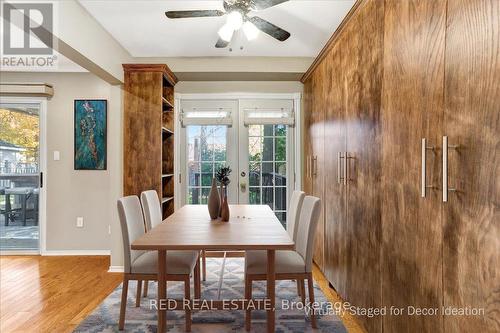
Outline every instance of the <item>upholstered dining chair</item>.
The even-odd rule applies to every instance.
[[[161,207],[158,195],[155,190],[148,190],[142,192],[140,197],[143,213],[144,214],[145,228],[146,232],[150,230],[161,223],[162,223],[162,216]],[[194,290],[195,298],[199,299],[201,293],[200,266],[196,265],[194,273]],[[143,296],[147,297],[149,281],[145,279],[144,284]],[[140,301],[140,287],[137,291],[137,298],[136,303]]]
[[[307,278],[309,300],[313,305],[314,301],[314,291],[312,275],[312,264],[315,235],[320,212],[320,198],[309,196],[305,196],[301,208],[297,228],[295,251],[291,250],[286,250],[276,251],[275,258],[275,268],[276,280],[298,280],[303,281]],[[245,255],[245,299],[252,299],[252,282],[258,280],[267,280],[267,253],[264,251],[247,251]],[[250,331],[251,321],[251,310],[246,311],[245,325],[246,329]],[[314,311],[311,311],[311,324],[313,328],[317,327]],[[301,294],[303,303],[305,301],[305,293],[304,290]]]
[[[292,239],[296,242],[297,232],[297,227],[300,216],[300,213],[305,195],[305,192],[301,191],[293,191],[291,197],[289,204],[287,216],[287,231]]]
[[[127,196],[118,200],[117,205],[122,233],[124,253],[124,277],[122,289],[119,323],[119,331],[124,329],[126,306],[129,280],[138,280],[138,293],[140,292],[141,288],[139,284],[141,280],[157,280],[157,251],[139,251],[131,249],[131,244],[142,235],[145,233],[144,224],[144,219],[140,201],[137,196]],[[184,281],[185,298],[190,300],[190,275],[198,264],[198,252],[194,251],[167,251],[167,270],[166,275],[167,281]],[[186,331],[190,332],[191,326],[191,310],[185,309],[186,325]]]

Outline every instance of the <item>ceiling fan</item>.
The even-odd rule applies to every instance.
[[[248,16],[249,12],[263,10],[290,0],[223,0],[223,5],[224,11],[220,10],[197,10],[169,11],[165,12],[166,16],[171,19],[183,18],[212,17],[222,16],[227,14],[227,22],[218,32],[219,38],[215,46],[217,48],[224,48],[228,46],[234,34],[234,32],[242,28],[245,35],[249,40],[255,39],[259,35],[259,30],[280,41],[285,41],[290,37],[290,33],[271,23],[257,16]]]

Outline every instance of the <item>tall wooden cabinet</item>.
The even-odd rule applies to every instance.
[[[305,114],[304,121],[307,132],[308,141],[307,139],[304,144],[306,170],[305,168],[304,187],[305,191],[319,197],[323,197],[324,185],[324,172],[323,168],[324,162],[324,116],[324,103],[321,97],[326,82],[323,78],[326,73],[324,64],[318,70],[318,77],[311,79],[311,84],[305,87],[307,91],[304,97],[304,101],[306,108],[315,111]],[[322,212],[318,225],[317,234],[315,241],[314,260],[320,268],[324,268],[323,264],[324,260],[324,212]]]
[[[443,133],[448,139],[448,188],[456,191],[449,191],[447,203],[443,203],[443,262],[444,306],[456,308],[484,308],[485,316],[444,316],[444,328],[445,332],[500,332],[500,139],[500,0],[448,0],[447,12],[444,116]]]
[[[500,316],[498,310],[500,302],[500,187],[499,182],[500,98],[500,4],[497,0],[362,0],[357,2],[316,62],[304,77],[306,167],[305,192],[322,197],[324,211],[315,259],[334,288],[348,302],[360,308],[387,307],[387,315],[360,318],[368,332],[500,332]],[[452,308],[485,311],[482,315],[446,315]],[[408,315],[413,308],[437,309],[435,315]],[[391,315],[390,307],[403,308],[401,315]],[[319,173],[311,160],[320,162]],[[321,151],[314,147],[322,147],[323,157],[315,156]],[[443,137],[447,137],[448,143],[444,148]]]
[[[404,1],[392,0],[385,3],[384,77],[382,127],[382,185],[381,189],[383,228],[382,288],[384,305],[405,308],[412,306],[424,308],[440,307],[442,303],[442,235],[440,183],[440,138],[443,134],[441,128],[444,103],[444,86],[446,0],[428,1]],[[442,328],[442,316],[435,315],[424,318],[420,316],[387,316],[383,318],[384,332],[400,332],[410,328],[420,332],[440,332]],[[426,197],[422,199],[422,139],[426,139],[425,155],[426,159],[426,186],[433,186],[426,189]]]
[[[174,209],[174,89],[177,79],[167,66],[163,64],[123,64],[125,74],[124,97],[124,195],[137,195],[146,190],[156,190],[161,201],[163,217],[165,218],[172,214]]]

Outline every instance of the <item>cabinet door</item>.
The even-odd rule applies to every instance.
[[[381,307],[381,285],[380,265],[381,243],[381,212],[380,197],[381,155],[380,108],[382,77],[383,22],[384,12],[383,2],[368,0],[363,3],[344,31],[342,42],[344,62],[342,67],[345,73],[345,91],[347,146],[348,160],[347,213],[347,229],[344,235],[348,238],[350,259],[346,268],[348,277],[347,288],[347,298],[351,304],[364,308]],[[377,316],[372,318],[366,317],[360,318],[368,332],[382,332],[381,318]]]
[[[445,332],[500,332],[500,326],[500,214],[500,133],[500,55],[500,2],[496,0],[449,0],[446,41],[445,102],[445,129],[443,134],[448,136],[449,145],[459,145],[458,149],[448,149],[448,180],[450,188],[456,188],[457,192],[449,192],[448,202],[444,203],[444,306],[454,308],[476,308],[484,310],[484,314],[467,316],[444,316]]]
[[[386,0],[385,5],[384,65],[382,104],[382,187],[381,204],[383,249],[382,254],[382,299],[385,306],[401,307],[406,311],[400,316],[391,315],[383,316],[383,329],[387,332],[441,332],[443,326],[442,315],[428,316],[407,315],[407,307],[438,308],[442,305],[442,247],[441,192],[436,189],[428,190],[426,198],[421,198],[421,138],[427,138],[428,145],[439,146],[441,138],[444,95],[444,65],[446,0],[416,1]],[[427,154],[427,185],[440,186],[440,154],[434,154],[429,150]]]
[[[328,280],[339,294],[346,300],[346,291],[348,251],[346,209],[346,185],[342,179],[344,163],[343,158],[346,148],[346,138],[344,90],[344,76],[342,66],[342,49],[340,45],[336,45],[329,53],[323,61],[326,65],[328,79],[325,85],[326,112],[325,117],[325,143],[325,162],[324,166],[325,178],[324,198],[325,216],[324,274]]]
[[[323,272],[324,270],[324,208],[325,202],[323,193],[324,187],[324,122],[326,102],[325,97],[325,84],[328,79],[326,71],[326,66],[323,62],[316,70],[312,79],[313,84],[312,89],[312,102],[311,123],[309,129],[309,135],[311,139],[312,154],[313,158],[312,163],[312,175],[313,195],[320,198],[322,207],[318,225],[316,232],[314,251],[314,260]]]
[[[304,84],[303,104],[304,102],[303,117],[304,123],[303,128],[304,128],[302,141],[303,145],[303,169],[304,171],[302,179],[303,179],[303,191],[308,195],[313,195],[313,191],[311,171],[312,143],[312,134],[310,129],[312,125],[311,120],[312,122],[311,114],[312,116],[312,102],[313,98],[312,94],[313,90],[313,81],[310,77]]]

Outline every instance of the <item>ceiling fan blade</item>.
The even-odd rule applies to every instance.
[[[225,14],[225,12],[218,10],[188,10],[184,11],[169,11],[165,12],[165,14],[168,18],[172,19],[181,18],[185,18],[206,17],[212,17],[221,16]]]
[[[271,7],[275,6],[284,2],[290,1],[288,0],[252,0],[252,5],[251,7],[255,10],[262,10]]]
[[[255,25],[258,29],[280,41],[284,41],[288,39],[290,37],[290,33],[265,20],[257,16],[252,16],[254,17],[249,17],[248,20]]]
[[[228,46],[229,44],[230,43],[226,41],[220,38],[219,38],[216,44],[215,45],[216,48],[224,48]]]

